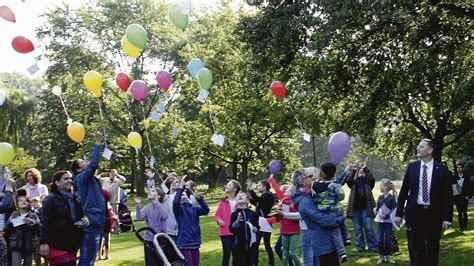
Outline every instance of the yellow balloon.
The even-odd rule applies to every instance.
[[[88,89],[93,92],[96,97],[100,97],[102,92],[102,87],[103,79],[101,75],[101,74],[96,71],[88,71],[84,76],[83,80],[86,87]]]
[[[131,146],[136,148],[139,149],[142,147],[142,138],[140,134],[136,132],[131,132],[128,136],[128,142]]]
[[[84,140],[85,134],[85,130],[82,124],[81,124],[77,122],[73,122],[67,126],[67,133],[70,138],[74,141],[78,143],[80,143]]]
[[[139,48],[130,43],[126,37],[124,35],[121,41],[121,45],[126,54],[131,57],[134,58],[138,57],[142,50]]]
[[[6,165],[10,164],[13,160],[15,156],[15,152],[13,146],[10,144],[6,142],[0,142],[0,165]]]

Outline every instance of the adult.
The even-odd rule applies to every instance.
[[[464,173],[464,166],[461,162],[457,164],[457,169],[455,177],[453,180],[453,192],[454,198],[453,198],[458,214],[458,219],[460,228],[459,229],[461,232],[467,229],[468,221],[468,214],[467,210],[468,206],[470,192],[469,189],[470,179],[468,175]]]
[[[70,172],[66,171],[59,171],[53,174],[53,180],[51,186],[51,193],[43,199],[42,216],[42,223],[40,229],[40,255],[48,257],[49,265],[76,265],[76,255],[83,239],[83,228],[89,226],[89,221],[83,214],[82,207],[76,196],[71,193],[72,187],[72,176]]]
[[[259,197],[253,189],[253,184],[251,178],[246,181],[247,187],[250,197],[250,203],[256,207],[256,213],[260,216],[258,217],[268,218],[268,215],[275,202],[275,198],[270,191],[271,186],[268,181],[262,180],[257,184],[257,189],[261,194]],[[268,255],[269,265],[272,266],[274,265],[274,256],[272,247],[270,241],[271,236],[271,232],[267,232],[257,231],[257,247],[259,247],[263,237],[265,249]],[[257,266],[258,266],[259,255],[257,252],[255,260]],[[259,226],[262,227],[262,225]]]
[[[312,246],[314,265],[318,265],[316,261],[319,261],[319,265],[325,266],[326,265],[336,266],[340,265],[339,259],[337,253],[336,248],[332,240],[331,229],[339,227],[338,219],[342,219],[342,217],[330,212],[324,212],[318,209],[311,196],[310,190],[313,177],[305,175],[304,169],[300,169],[292,174],[293,184],[297,189],[297,193],[292,198],[294,203],[307,227],[306,234],[310,237]]]
[[[366,240],[369,251],[378,252],[378,244],[376,240],[372,224],[372,221],[375,215],[373,211],[376,205],[372,190],[375,185],[375,180],[370,170],[363,164],[361,165],[356,165],[347,170],[351,171],[347,179],[347,186],[351,189],[347,207],[347,217],[352,218],[355,230],[356,246],[356,250],[360,252],[365,251]]]
[[[26,170],[24,174],[24,177],[27,183],[21,188],[26,189],[27,195],[30,199],[36,197],[40,197],[41,200],[46,196],[48,195],[48,190],[46,186],[47,185],[41,184],[42,178],[40,171],[35,168],[31,168],[27,170]]]
[[[127,179],[121,175],[117,173],[116,169],[111,169],[109,172],[107,177],[101,179],[102,188],[108,192],[110,197],[109,202],[111,206],[114,213],[118,216],[118,206],[120,202],[120,186],[124,184]],[[115,220],[114,225],[113,231],[116,233],[120,233],[120,229],[118,221],[119,220]]]
[[[420,160],[409,164],[406,171],[398,199],[396,216],[394,222],[399,226],[401,222],[401,218],[405,215],[406,221],[411,228],[409,244],[412,254],[411,259],[415,260],[415,265],[438,265],[439,259],[439,245],[442,229],[447,229],[452,224],[453,198],[450,173],[447,166],[433,159],[433,152],[434,148],[432,140],[428,139],[422,139],[417,147],[417,156]]]
[[[232,247],[233,235],[230,231],[229,228],[231,217],[232,212],[236,210],[237,202],[237,194],[240,191],[241,187],[238,181],[232,179],[225,185],[225,191],[227,194],[226,198],[220,200],[217,209],[214,219],[219,227],[219,235],[221,239],[223,254],[221,265],[224,266],[228,266],[230,257],[232,252]],[[235,259],[234,254],[232,254],[233,264],[235,264]]]
[[[82,204],[84,214],[90,220],[90,226],[84,227],[84,238],[80,250],[80,256],[79,265],[93,265],[99,245],[100,236],[104,230],[104,225],[106,209],[105,200],[102,193],[100,181],[95,177],[94,173],[99,165],[101,145],[101,132],[95,132],[95,143],[90,162],[80,159],[74,161],[71,166],[71,171],[73,174],[73,185],[78,197]]]

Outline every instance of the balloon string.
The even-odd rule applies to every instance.
[[[187,36],[186,31],[183,30],[187,46],[190,52],[192,53],[192,49]]]
[[[288,105],[288,106],[290,110],[293,114],[298,126],[299,126],[301,131],[305,132],[304,128],[303,127],[302,122],[301,124],[296,115],[296,114],[292,108],[291,105]]]
[[[68,119],[68,120],[72,120],[71,119],[68,113],[64,102],[61,95],[59,97],[61,102],[66,115]]]
[[[107,149],[107,134],[104,124],[103,111],[102,111],[100,99],[98,99],[99,111],[101,119],[101,124],[103,129],[104,135],[104,144]]]
[[[149,149],[150,155],[151,157],[152,153],[151,145],[148,132],[146,122],[145,125],[145,134],[147,141]],[[144,120],[146,120],[145,112],[144,108],[144,104],[142,104],[142,111]]]
[[[126,93],[126,100],[125,100],[127,107],[127,112],[129,117],[130,123],[130,125],[131,131],[135,131],[134,129],[132,116],[131,113],[131,108],[129,102],[130,99],[129,98],[128,93]]]

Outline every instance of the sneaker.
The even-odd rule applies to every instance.
[[[384,261],[384,257],[382,256],[380,256],[376,264],[382,264]]]
[[[350,239],[346,239],[344,242],[344,246],[350,246],[351,244],[351,240]]]
[[[340,258],[340,262],[343,263],[347,262],[347,260],[348,258],[346,254],[342,255]]]
[[[395,264],[395,262],[392,257],[393,256],[387,256],[386,258],[386,262],[390,263],[391,264]]]

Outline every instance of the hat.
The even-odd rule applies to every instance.
[[[336,167],[333,163],[327,162],[329,163],[325,163],[321,164],[320,168],[322,172],[324,172],[327,177],[330,178],[334,177],[336,171]]]

